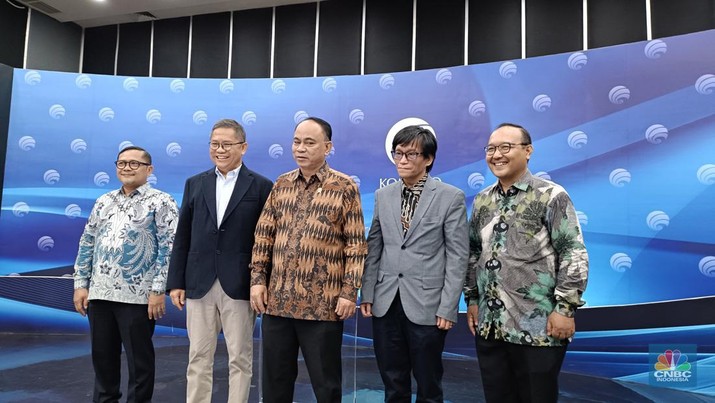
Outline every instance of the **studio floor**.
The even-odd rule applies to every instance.
[[[0,402],[48,402],[67,403],[90,402],[92,397],[93,374],[88,335],[49,335],[0,333]],[[560,379],[560,402],[715,402],[713,397],[644,385],[570,373],[566,365]],[[184,337],[155,336],[157,371],[154,398],[155,402],[185,402],[185,373],[188,351],[188,340]],[[371,347],[344,346],[344,371],[343,402],[383,402],[382,385]],[[445,367],[444,388],[446,401],[457,403],[485,402],[476,359],[445,354]],[[227,397],[227,363],[225,345],[220,342],[215,359],[213,402],[225,402]],[[315,402],[305,367],[301,366],[296,384],[294,402]],[[260,353],[254,356],[254,379],[249,402],[259,402]],[[123,384],[126,380],[126,369],[123,364]],[[256,341],[256,352],[260,351],[260,341]]]

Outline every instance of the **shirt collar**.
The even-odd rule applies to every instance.
[[[429,174],[425,173],[425,175],[417,181],[414,185],[410,186],[407,186],[402,180],[402,189],[405,190],[409,191],[416,192],[423,190],[425,186],[425,184],[428,178]]]
[[[533,187],[534,178],[530,171],[527,169],[525,172],[511,187],[518,189],[520,191],[527,191],[531,185]],[[502,188],[497,179],[496,183],[493,187],[491,191],[493,192],[497,192]]]
[[[330,167],[326,161],[318,170],[318,171],[313,175],[317,177],[318,181],[322,183],[329,173]],[[299,168],[298,168],[289,175],[288,180],[295,181],[302,176],[307,183],[311,178],[305,178],[302,174]]]
[[[215,168],[215,172],[217,176],[221,177],[224,179],[232,179],[238,176],[240,170],[242,166],[242,164],[235,169],[228,172],[225,176],[219,171],[218,167]]]
[[[124,196],[129,197],[130,197],[134,195],[134,194],[138,194],[140,195],[145,194],[150,188],[151,190],[151,185],[147,182],[133,191],[127,195]],[[119,195],[124,195],[123,188],[124,187],[120,187],[117,191]]]

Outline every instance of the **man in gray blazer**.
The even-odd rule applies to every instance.
[[[375,354],[385,389],[385,402],[411,402],[411,374],[417,382],[417,402],[442,402],[442,355],[447,331],[452,328],[458,317],[458,305],[468,260],[468,231],[464,192],[433,178],[429,174],[436,156],[437,142],[432,132],[419,126],[408,126],[399,131],[393,139],[392,154],[401,180],[376,192],[373,218],[368,237],[368,252],[362,282],[361,312],[366,317],[373,317],[373,334]]]

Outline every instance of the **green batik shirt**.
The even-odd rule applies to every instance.
[[[465,297],[469,305],[478,304],[478,333],[485,339],[492,330],[496,339],[518,344],[537,346],[561,346],[564,342],[546,335],[547,318],[554,311],[573,318],[576,308],[584,304],[582,296],[587,283],[588,257],[578,219],[571,199],[562,187],[552,182],[534,176],[528,171],[505,192],[498,183],[483,190],[474,199],[470,224],[470,255],[465,284]]]

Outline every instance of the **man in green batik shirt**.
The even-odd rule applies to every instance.
[[[471,332],[475,335],[477,352],[486,400],[492,402],[556,402],[558,398],[558,377],[568,344],[575,332],[574,314],[577,308],[586,302],[581,298],[587,284],[588,258],[575,209],[569,196],[561,186],[532,175],[527,166],[534,149],[528,131],[519,125],[504,123],[493,132],[485,149],[488,166],[498,181],[475,196],[470,223],[470,255],[465,284],[465,298],[468,304],[467,321]]]

